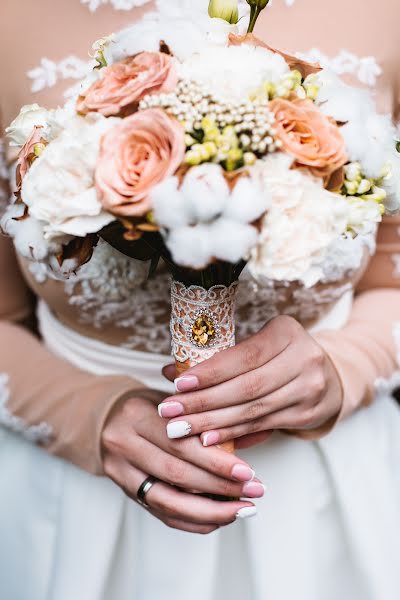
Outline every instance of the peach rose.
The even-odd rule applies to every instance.
[[[38,146],[37,150],[44,148],[45,144],[44,140],[42,138],[42,126],[35,126],[32,132],[18,154],[17,169],[17,184],[20,188],[22,181],[31,165],[35,159],[39,154],[35,154],[35,146]]]
[[[101,71],[102,77],[90,86],[88,90],[79,97],[77,104],[77,109],[80,114],[86,114],[90,112],[99,112],[105,116],[118,115],[125,109],[131,108],[147,94],[169,93],[175,89],[178,79],[173,60],[169,55],[159,52],[143,52],[110,66]]]
[[[269,107],[274,114],[276,119],[275,128],[277,132],[277,137],[283,142],[283,150],[293,156],[299,165],[309,167],[314,175],[328,179],[334,172],[345,164],[348,159],[346,154],[345,143],[338,126],[335,121],[326,116],[315,106],[311,100],[296,99],[291,101],[283,99],[276,99],[269,102]]]
[[[167,115],[163,110],[155,108],[141,111],[121,121],[121,123],[110,129],[102,138],[99,157],[95,176],[96,186],[101,203],[106,210],[118,216],[129,217],[137,217],[145,215],[151,207],[148,195],[153,187],[175,173],[183,161],[185,152],[184,130],[177,120]]]

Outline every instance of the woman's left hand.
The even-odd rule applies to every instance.
[[[180,395],[168,398],[159,407],[159,415],[170,420],[167,426],[169,438],[179,438],[191,435],[201,435],[203,445],[208,446],[239,438],[243,442],[238,446],[245,447],[265,440],[269,431],[278,430],[306,431],[316,429],[335,419],[340,414],[343,393],[340,379],[330,359],[323,349],[299,323],[291,317],[281,316],[271,321],[257,334],[237,345],[192,368],[174,382]],[[171,365],[164,369],[164,375],[171,380],[175,377],[175,367]]]

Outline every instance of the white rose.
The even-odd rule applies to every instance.
[[[263,187],[271,202],[270,207],[262,221],[262,228],[257,246],[252,250],[249,268],[253,276],[260,279],[265,278],[281,281],[290,281],[301,280],[306,287],[314,285],[323,275],[320,264],[326,255],[329,246],[335,239],[346,231],[349,211],[348,204],[345,199],[324,189],[321,181],[297,170],[289,170],[291,159],[280,153],[256,164],[252,171],[254,176],[263,182]]]
[[[67,124],[58,137],[45,148],[41,155],[33,164],[23,181],[22,190],[22,199],[29,208],[29,213],[43,224],[45,238],[50,242],[64,240],[66,236],[84,237],[88,234],[97,232],[114,220],[113,216],[103,210],[96,193],[94,182],[94,173],[98,155],[100,139],[108,128],[114,125],[117,119],[107,119],[99,115],[90,115],[86,117],[75,116]]]
[[[10,146],[17,147],[22,147],[32,133],[35,126],[46,126],[49,113],[48,111],[37,104],[33,104],[31,105],[26,105],[22,107],[19,114],[5,131],[10,141]]]

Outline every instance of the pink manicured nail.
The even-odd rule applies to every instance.
[[[218,443],[220,439],[220,436],[218,432],[208,432],[202,435],[202,443],[204,447],[212,446]]]
[[[180,416],[184,413],[184,408],[182,404],[178,402],[163,402],[158,407],[158,412],[160,417],[165,418],[172,418]]]
[[[232,470],[232,478],[238,481],[243,482],[249,482],[253,480],[255,476],[255,472],[249,467],[245,465],[241,464],[235,464]]]
[[[258,482],[252,481],[251,481],[244,484],[242,492],[243,492],[243,496],[249,498],[260,498],[264,496],[266,489],[264,485]]]
[[[184,375],[174,380],[176,392],[186,392],[191,391],[197,389],[199,385],[199,381],[197,377],[189,375]]]

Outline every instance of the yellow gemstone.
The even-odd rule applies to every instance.
[[[200,315],[196,320],[192,327],[192,335],[194,342],[202,346],[206,346],[210,344],[216,334],[215,328],[213,323],[210,318],[206,315]]]

